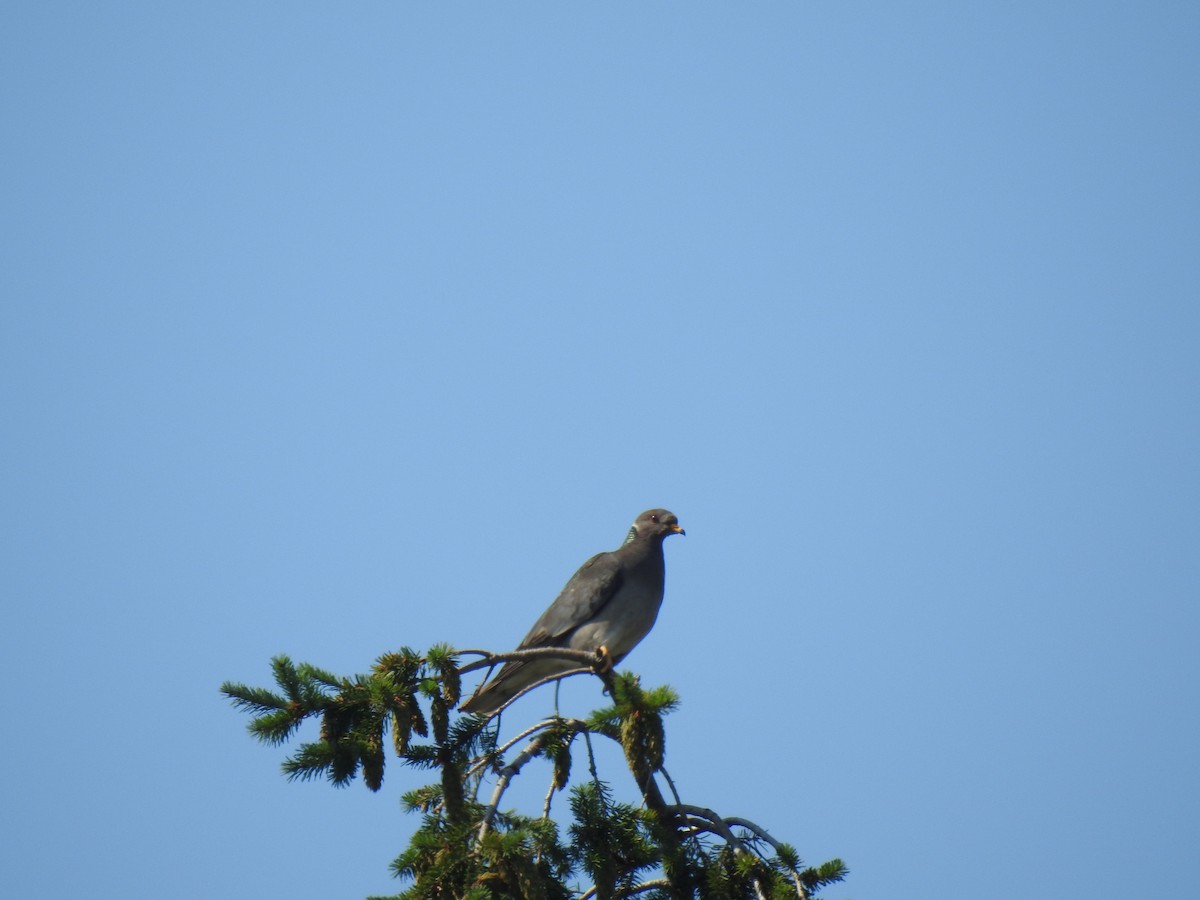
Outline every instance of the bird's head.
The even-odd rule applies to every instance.
[[[636,518],[630,530],[629,541],[635,538],[652,538],[660,540],[672,534],[687,534],[679,524],[677,516],[664,508],[646,510]]]

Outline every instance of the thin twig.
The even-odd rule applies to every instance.
[[[520,691],[495,710],[486,720],[489,720],[498,716],[514,703],[529,693],[547,684],[560,681],[568,677],[585,674],[590,674],[594,670],[587,668],[578,668],[547,676],[537,681]]]
[[[722,817],[712,810],[687,804],[679,804],[668,808],[670,812],[681,813],[694,819],[699,819],[709,824],[704,829],[718,835],[736,850],[747,852],[742,842],[732,831]]]
[[[555,775],[552,771],[549,788],[544,798],[543,813],[542,818],[548,820],[552,803],[552,799],[557,788]]]
[[[465,674],[502,662],[519,661],[538,659],[553,658],[576,662],[590,670],[596,668],[602,660],[596,652],[553,647],[538,647],[511,651],[504,653],[493,653],[485,651],[455,651],[455,653],[473,653],[486,654],[483,658],[459,667],[459,674]]]
[[[777,858],[782,859],[781,850],[782,844],[759,825],[749,820],[739,817],[726,817],[725,821],[730,825],[744,828],[752,832],[759,838],[767,843],[775,850]],[[799,897],[803,900],[808,900],[808,894],[797,869],[789,865],[788,868],[792,875]]]
[[[714,811],[706,808],[684,804],[679,804],[673,809],[693,818],[702,820],[709,823],[710,827],[706,828],[721,837],[738,853],[753,855],[746,848],[743,842],[734,834],[725,820]],[[757,875],[752,875],[752,882],[756,895],[761,900],[767,900],[762,888],[761,882]]]
[[[706,825],[694,826],[701,830],[708,831],[721,837],[737,851],[749,853],[743,841],[732,832],[731,826],[742,827],[752,832],[756,836],[772,846],[778,858],[781,844],[758,825],[748,820],[738,817],[724,818],[711,809],[684,804],[678,804],[672,809],[692,818],[702,820]],[[809,900],[809,896],[797,870],[788,865],[799,900]],[[756,878],[755,885],[757,892],[759,888]]]
[[[496,785],[488,808],[485,812],[477,838],[481,841],[490,828],[491,821],[497,810],[502,796],[514,776],[532,759],[539,755],[545,746],[549,735],[544,731],[536,737],[508,764],[500,770]],[[587,734],[587,724],[581,720],[563,720],[549,720],[531,729],[527,733],[532,733],[545,726],[566,722],[577,731]]]
[[[632,887],[627,890],[620,891],[617,896],[624,897],[628,897],[648,891],[663,888],[672,888],[672,883],[667,879],[663,878],[641,883]],[[586,900],[596,895],[596,889],[594,885],[588,889],[580,896],[579,900]]]
[[[671,882],[667,879],[663,878],[637,884],[626,891],[621,892],[619,896],[627,897],[655,889],[672,887]]]
[[[587,748],[589,763],[589,768],[593,782],[597,783],[600,781],[594,755],[593,747],[591,741],[591,732],[589,728],[583,731]]]
[[[669,786],[676,805],[681,805],[682,802],[673,780],[665,768],[660,766],[658,771],[662,773]]]
[[[533,726],[531,726],[518,734],[502,745],[497,748],[498,753],[503,754],[512,749],[512,747],[524,739],[530,737],[536,733],[549,727],[554,723],[554,719],[546,719]]]
[[[501,770],[489,806],[484,815],[478,833],[477,840],[482,841],[488,831],[499,804],[502,796],[511,780],[521,769],[525,764],[539,753],[544,745],[546,736],[543,734],[534,739],[515,759]]]

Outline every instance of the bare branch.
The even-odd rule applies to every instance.
[[[548,820],[550,816],[550,812],[553,796],[556,790],[556,786],[554,774],[552,773],[549,787],[544,799],[542,818]]]
[[[696,819],[701,819],[706,823],[703,828],[717,835],[723,839],[736,850],[747,852],[742,842],[732,831],[724,819],[713,810],[687,804],[679,804],[666,808],[670,812],[679,814]]]
[[[482,659],[467,664],[458,668],[461,675],[502,662],[549,658],[556,658],[576,662],[592,671],[602,662],[601,656],[594,652],[552,647],[538,647],[500,653],[478,650],[455,650],[455,654],[469,653],[483,655]]]
[[[629,897],[655,889],[666,888],[671,888],[673,884],[667,879],[663,878],[641,883],[630,888],[629,890],[621,892],[620,896],[625,897]]]
[[[519,754],[507,765],[501,770],[491,800],[482,820],[477,838],[480,842],[486,836],[503,794],[511,780],[523,767],[526,763],[540,753],[546,742],[546,735],[542,734],[536,738]]]
[[[746,819],[738,817],[723,818],[713,810],[686,804],[678,804],[670,809],[684,814],[693,820],[700,819],[703,823],[699,827],[721,837],[737,851],[749,853],[744,844],[731,830],[731,826],[741,827],[750,831],[758,838],[766,842],[775,850],[778,857],[782,845],[761,827]],[[797,870],[789,865],[788,868],[792,876],[793,882],[800,900],[810,899]],[[758,892],[759,887],[756,879],[755,886]]]
[[[671,888],[672,884],[668,879],[662,878],[640,883],[625,890],[620,891],[617,896],[622,897],[629,897],[652,890],[664,888]],[[596,895],[596,889],[594,885],[585,891],[577,900],[588,900]]]
[[[739,838],[734,834],[725,820],[712,810],[685,804],[679,804],[671,809],[693,818],[698,818],[709,824],[704,828],[718,835],[738,853],[752,855]],[[761,900],[766,900],[766,895],[763,890],[760,879],[755,875],[752,880],[756,895]]]
[[[572,676],[593,673],[594,669],[586,668],[579,668],[547,676],[521,690],[490,714],[485,721],[489,721],[495,718],[515,702],[529,693],[543,686]]]
[[[588,734],[587,723],[577,719],[561,720],[548,720],[528,730],[527,735],[542,730],[509,764],[500,770],[496,785],[491,800],[483,818],[478,835],[479,841],[487,834],[503,794],[511,781],[529,761],[541,753],[549,737],[545,730],[549,726],[560,723],[565,723],[575,730]],[[519,739],[515,738],[506,748]],[[549,803],[547,799],[547,817]]]
[[[676,805],[682,804],[682,801],[673,780],[665,768],[660,766],[658,771],[662,773],[669,786]]]
[[[501,756],[522,740],[553,725],[557,721],[563,720],[546,719],[518,734],[509,741],[495,750]],[[465,774],[468,777],[475,774],[487,764],[487,756],[474,757]]]
[[[586,728],[583,732],[587,749],[589,764],[589,769],[593,782],[599,782],[599,777],[595,759],[593,747],[591,741],[591,731]]]
[[[495,750],[501,757],[522,740],[556,725],[560,724],[576,731],[587,731],[587,723],[580,719],[548,718],[518,734]],[[474,757],[464,774],[464,780],[480,773],[489,761],[486,756]],[[480,784],[480,780],[476,780],[472,800],[477,797]]]
[[[759,838],[769,844],[776,852],[778,858],[782,859],[780,852],[782,848],[782,844],[761,827],[749,820],[739,817],[728,817],[724,820],[730,825],[744,828],[752,832]],[[794,867],[787,866],[793,877],[793,881],[796,887],[798,895],[802,900],[808,900],[808,894],[798,872]]]

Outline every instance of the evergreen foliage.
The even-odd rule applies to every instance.
[[[634,674],[604,672],[590,654],[554,649],[524,650],[506,654],[460,651],[439,644],[422,655],[407,647],[379,657],[369,674],[343,678],[280,655],[271,661],[276,690],[228,682],[220,687],[237,708],[252,715],[249,730],[258,740],[277,747],[293,738],[305,720],[319,721],[319,739],[302,743],[281,766],[289,779],[323,778],[343,787],[360,775],[370,791],[381,789],[390,745],[401,765],[437,773],[435,781],[403,794],[404,809],[422,817],[408,847],[392,862],[392,872],[409,886],[388,900],[609,900],[635,896],[649,900],[771,900],[814,897],[821,888],[843,880],[847,871],[840,859],[805,868],[794,850],[748,820],[682,803],[665,769],[664,716],[679,704],[671,688],[643,689]],[[613,704],[583,720],[555,716],[536,723],[501,744],[499,719],[457,714],[462,674],[509,660],[553,655],[580,662],[580,668],[551,680],[591,671],[603,679]],[[539,816],[500,809],[505,792],[527,763],[537,758],[550,764],[550,785]],[[619,802],[597,771],[592,739],[617,742],[644,802],[639,806]],[[569,788],[570,821],[563,834],[550,815],[553,796]],[[571,785],[574,755],[583,746],[588,771]],[[664,798],[659,778],[669,787],[671,803]],[[481,658],[460,666],[464,654]]]

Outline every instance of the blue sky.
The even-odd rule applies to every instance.
[[[649,684],[671,683],[685,702],[669,722],[667,764],[685,800],[760,822],[814,863],[841,855],[852,874],[829,898],[1042,895],[1189,893],[1199,826],[1200,447],[1200,9],[1191,4],[477,4],[47,4],[0,11],[3,221],[0,323],[3,654],[9,678],[0,876],[12,897],[356,897],[399,890],[386,868],[413,826],[396,801],[418,778],[393,769],[379,794],[283,781],[279,752],[253,743],[216,688],[225,679],[264,683],[275,652],[353,673],[400,644],[512,647],[583,559],[620,541],[639,510],[667,505],[689,532],[668,542],[668,593],[657,628],[627,661]],[[563,695],[582,712],[600,699],[583,681]]]

